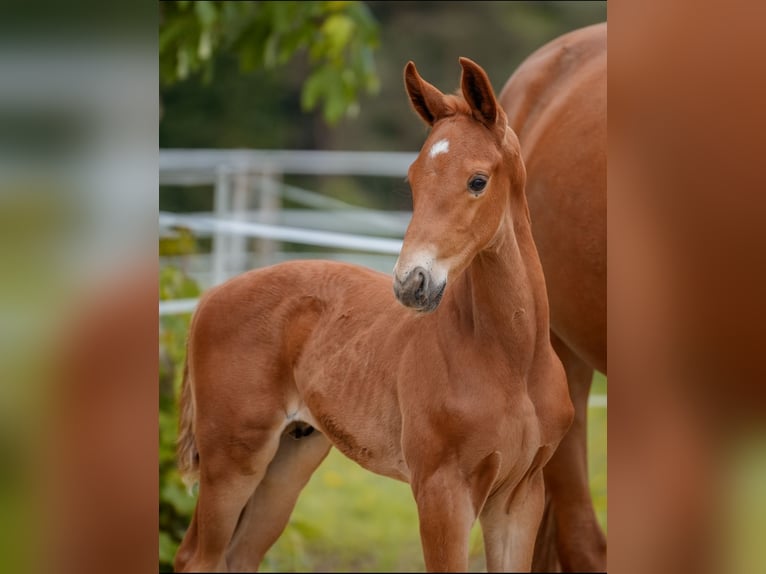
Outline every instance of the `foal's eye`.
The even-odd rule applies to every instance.
[[[479,195],[484,189],[487,183],[488,179],[485,175],[475,175],[471,177],[468,183],[468,189],[475,195]]]

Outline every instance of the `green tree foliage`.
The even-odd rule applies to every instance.
[[[179,1],[160,4],[161,14],[159,40],[160,82],[166,86],[200,73],[207,82],[213,79],[215,56],[223,51],[237,54],[240,70],[246,72],[283,66],[301,52],[307,56],[310,69],[302,88],[301,104],[305,111],[314,110],[320,103],[323,116],[328,123],[334,124],[345,115],[353,116],[359,112],[358,98],[362,92],[374,93],[380,88],[372,54],[378,45],[378,26],[367,6],[360,2],[346,1],[215,2],[205,1],[191,2]]]

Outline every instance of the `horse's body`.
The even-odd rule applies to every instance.
[[[194,316],[188,344],[188,369],[181,400],[180,464],[186,475],[199,474],[200,492],[193,520],[176,558],[176,570],[256,569],[264,555],[283,530],[302,487],[333,445],[365,468],[410,483],[418,509],[426,567],[432,571],[466,571],[469,533],[474,520],[481,519],[489,571],[529,570],[544,504],[543,469],[573,419],[563,367],[550,343],[545,283],[531,232],[524,188],[525,174],[517,140],[497,102],[486,74],[475,64],[463,58],[462,96],[446,96],[420,78],[411,62],[405,70],[405,84],[414,108],[433,129],[409,174],[415,208],[394,273],[394,298],[389,277],[360,267],[330,262],[293,262],[247,273],[207,292]]]
[[[552,504],[542,529],[535,565],[538,570],[549,571],[555,567],[556,556],[546,555],[556,538],[558,542],[558,558],[564,570],[589,571],[607,569],[605,540],[593,510],[589,489],[586,452],[587,402],[594,368],[606,374],[606,23],[577,30],[553,40],[528,57],[507,82],[498,99],[508,114],[509,123],[518,135],[528,175],[527,194],[534,237],[545,273],[550,305],[552,340],[566,369],[576,416],[572,427],[545,471],[546,484]]]

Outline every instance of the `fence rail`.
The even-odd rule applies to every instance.
[[[322,247],[332,247],[376,253],[393,254],[398,254],[402,244],[401,240],[374,237],[272,225],[253,222],[223,220],[212,217],[194,216],[180,216],[162,211],[159,218],[160,224],[168,227],[177,226],[183,226],[191,230],[278,240]]]
[[[165,229],[181,226],[213,237],[211,275],[207,286],[219,284],[232,275],[242,272],[252,263],[247,244],[249,237],[258,239],[259,258],[255,266],[278,262],[280,241],[349,251],[394,255],[400,250],[400,241],[390,236],[402,236],[407,224],[401,212],[391,213],[352,205],[316,192],[285,184],[282,180],[285,175],[404,177],[416,156],[416,152],[363,152],[355,151],[162,149],[159,155],[159,185],[190,186],[211,185],[213,192],[213,212],[208,214],[160,213],[160,226]],[[288,212],[281,206],[284,200],[320,211],[325,227],[328,222],[328,210],[347,210],[348,214],[336,218],[333,231],[313,229],[311,213],[290,213],[290,219],[299,219],[306,227],[279,225]],[[344,227],[358,229],[366,222],[364,234],[340,232]],[[352,211],[356,211],[357,220],[352,220]]]

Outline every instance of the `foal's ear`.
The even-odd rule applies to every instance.
[[[406,66],[404,72],[404,77],[405,87],[412,105],[415,110],[423,119],[427,124],[432,125],[439,119],[445,115],[447,111],[447,107],[444,101],[444,94],[434,86],[427,82],[419,75],[413,62],[409,61]]]
[[[498,105],[489,79],[485,71],[477,64],[468,58],[460,57],[459,61],[463,69],[461,81],[461,87],[464,98],[470,106],[474,117],[489,127],[494,126],[497,120],[498,112]]]

